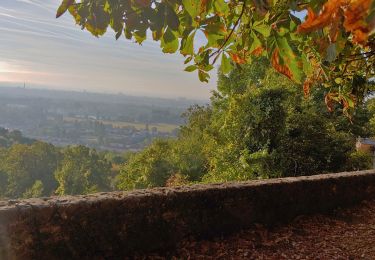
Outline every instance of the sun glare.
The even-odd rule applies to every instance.
[[[0,73],[4,73],[8,72],[9,69],[7,68],[9,67],[7,63],[3,62],[0,61]]]
[[[7,62],[1,61],[0,62],[0,81],[5,82],[10,82],[17,81],[17,79],[19,76],[21,72],[18,68]]]

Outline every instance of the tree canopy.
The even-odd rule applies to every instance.
[[[213,69],[215,63],[221,60],[221,70],[226,75],[236,66],[251,63],[255,56],[266,56],[275,69],[297,83],[303,84],[304,93],[308,95],[313,84],[322,84],[330,90],[325,97],[328,109],[332,111],[334,102],[342,103],[345,112],[354,106],[357,99],[362,97],[367,90],[365,82],[375,75],[375,0],[309,0],[305,1],[297,0],[124,0],[63,0],[57,12],[57,18],[68,10],[80,26],[98,37],[104,34],[109,26],[114,30],[116,39],[123,36],[140,44],[151,35],[154,41],[159,41],[163,53],[174,53],[178,51],[185,57],[186,71],[197,71],[200,81],[208,81],[209,77],[208,71]],[[200,35],[205,35],[206,41],[197,41]],[[307,18],[300,18],[307,13]]]
[[[183,185],[189,183],[235,181],[280,177],[309,175],[350,170],[367,169],[371,167],[371,155],[354,150],[357,136],[372,136],[373,132],[374,104],[371,99],[358,104],[352,113],[353,123],[348,120],[339,107],[332,112],[323,109],[325,105],[322,98],[328,90],[322,87],[312,89],[309,98],[304,98],[301,92],[287,79],[273,70],[266,58],[258,58],[251,64],[245,65],[240,69],[234,69],[229,75],[219,74],[218,89],[212,96],[210,106],[194,106],[185,113],[186,125],[182,126],[177,139],[155,141],[146,149],[134,154],[121,167],[116,182],[118,189],[129,189],[162,186]]]

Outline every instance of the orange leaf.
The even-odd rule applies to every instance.
[[[352,33],[353,37],[353,42],[360,44],[364,44],[368,39],[368,35],[372,30],[371,26],[366,23],[365,20],[367,18],[368,14],[371,4],[372,0],[352,0],[350,4],[345,8],[344,15],[345,19],[344,23],[344,27],[347,31]]]
[[[244,64],[246,63],[246,59],[242,57],[235,53],[229,53],[230,56],[233,61],[238,64]]]
[[[207,11],[207,7],[209,2],[209,0],[201,0],[200,3],[200,15],[201,15]]]
[[[311,8],[308,9],[308,15],[306,21],[304,22],[299,26],[297,31],[300,32],[307,33],[313,31],[317,29],[323,28],[329,25],[339,18],[339,14],[340,8],[344,1],[345,0],[329,0],[324,4],[322,9],[318,16],[317,16]]]
[[[325,97],[325,103],[329,112],[332,112],[334,109],[334,99],[337,98],[337,94],[335,93],[328,93]]]
[[[310,89],[312,81],[310,78],[307,78],[304,83],[303,85],[303,89],[305,98],[307,98],[310,94]]]
[[[342,22],[342,18],[344,17],[344,21],[343,25],[346,31],[351,33],[353,36],[353,42],[359,44],[367,44],[368,36],[375,27],[375,22],[366,23],[366,18],[368,17],[370,8],[373,0],[328,0],[323,6],[319,14],[315,14],[311,8],[308,9],[308,14],[306,20],[298,27],[297,31],[301,33],[308,33],[325,27],[329,27],[329,32],[330,42],[335,42]]]
[[[263,52],[263,48],[260,46],[256,48],[250,53],[255,56],[260,56]]]
[[[279,49],[277,47],[273,52],[272,54],[271,61],[272,66],[280,73],[285,75],[286,76],[290,79],[292,79],[292,73],[289,68],[285,65],[281,64],[280,63]]]

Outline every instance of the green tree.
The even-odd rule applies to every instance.
[[[23,193],[23,198],[32,198],[41,197],[43,194],[43,190],[44,190],[42,181],[38,180],[37,180],[29,190],[28,188],[24,194]]]
[[[254,63],[243,70],[234,70],[228,77],[224,75],[219,76],[218,90],[225,90],[217,95],[212,99],[213,119],[210,124],[211,134],[208,139],[211,144],[209,155],[210,166],[211,172],[205,177],[206,181],[246,180],[256,178],[278,176],[279,173],[272,163],[273,153],[278,146],[285,131],[285,123],[293,95],[293,89],[290,81],[286,80],[267,68],[267,64],[260,59],[259,63]]]
[[[5,198],[5,196],[7,192],[8,176],[4,171],[0,169],[0,199]]]
[[[206,137],[210,120],[211,120],[212,112],[211,108],[206,106],[192,106],[182,115],[186,120],[186,124],[180,128],[178,139],[174,144],[172,148],[172,155],[173,163],[177,168],[178,174],[182,175],[187,181],[194,182],[201,181],[203,176],[208,172],[208,164],[206,152]]]
[[[2,164],[1,168],[7,175],[7,187],[6,196],[13,198],[21,197],[26,191],[32,187],[37,180],[41,181],[44,187],[42,195],[48,196],[52,194],[57,185],[53,173],[57,167],[59,156],[58,150],[52,145],[41,142],[37,142],[31,145],[16,144],[9,148],[2,157]]]
[[[326,88],[313,88],[308,98],[304,97],[292,82],[271,69],[266,59],[261,58],[249,65],[233,70],[229,75],[219,74],[218,91],[213,94],[210,106],[205,107],[195,106],[185,112],[186,124],[180,128],[177,140],[157,141],[144,150],[132,156],[129,161],[122,166],[118,184],[118,189],[129,189],[171,185],[177,185],[195,182],[213,182],[232,181],[291,176],[308,175],[369,167],[368,158],[355,152],[354,145],[357,135],[367,135],[370,131],[368,121],[371,115],[365,104],[357,106],[350,120],[342,112],[340,106],[333,112],[321,112],[326,105],[322,99],[326,93]]]
[[[117,179],[117,186],[119,189],[126,190],[155,187],[160,186],[165,186],[169,177],[173,175],[176,171],[176,168],[171,159],[172,146],[173,142],[172,140],[155,140],[152,144],[139,153],[132,155],[128,161],[123,166],[120,170],[120,173]]]
[[[63,150],[63,158],[54,174],[58,183],[58,187],[56,193],[60,195],[88,194],[100,191],[105,191],[109,189],[109,179],[111,172],[111,164],[98,154],[96,151],[83,146],[71,146]]]
[[[354,151],[354,143],[355,137],[344,131],[337,131],[329,119],[322,117],[317,108],[312,104],[302,104],[300,111],[294,111],[288,117],[286,124],[286,131],[279,146],[276,151],[277,168],[278,166],[283,173],[283,176],[291,176],[308,175],[327,172],[336,172],[344,170],[350,153]]]

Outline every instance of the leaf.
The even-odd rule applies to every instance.
[[[192,18],[194,18],[198,16],[199,15],[200,7],[200,0],[182,0],[182,4],[187,12],[189,13]]]
[[[227,74],[231,71],[233,66],[232,65],[230,61],[229,57],[227,57],[225,53],[222,54],[221,65],[221,72],[226,75]]]
[[[367,23],[366,20],[368,16],[372,0],[356,0],[351,2],[345,10],[344,13],[345,20],[343,25],[345,29],[353,34],[353,42],[360,44],[366,44],[369,34],[375,29],[375,21],[371,21],[374,23]]]
[[[335,60],[337,56],[336,48],[336,44],[335,43],[331,43],[328,47],[326,51],[326,55],[325,59],[329,62],[331,62]]]
[[[246,58],[245,60],[243,56],[242,58],[239,54],[235,53],[231,53],[233,52],[229,53],[230,56],[233,61],[238,64],[245,64],[246,62]]]
[[[261,56],[264,50],[262,47],[263,46],[260,46],[256,48],[251,52],[252,55],[257,56]]]
[[[179,19],[174,10],[168,5],[166,5],[166,11],[165,9],[166,15],[166,20],[167,24],[172,30],[177,31],[179,26]]]
[[[277,47],[274,51],[272,55],[272,60],[271,62],[278,71],[298,83],[301,83],[302,77],[302,72],[303,64],[300,58],[296,56],[294,52],[290,46],[288,42],[287,37],[275,37]]]
[[[190,62],[193,58],[193,56],[190,56],[187,58],[186,59],[184,62],[184,64],[186,64]]]
[[[69,7],[75,3],[75,0],[63,0],[57,11],[56,16],[56,18],[58,18],[62,15],[67,11]]]
[[[303,87],[304,97],[307,98],[310,94],[310,90],[312,82],[313,81],[309,78],[307,78],[304,82]]]
[[[194,39],[196,32],[195,30],[194,32],[189,35],[183,43],[181,51],[181,54],[186,55],[190,55],[194,54]]]
[[[263,53],[264,49],[263,50],[262,44],[258,37],[254,34],[256,33],[252,33],[253,38],[253,42],[250,48],[250,54],[255,56],[259,56]]]
[[[334,18],[338,19],[339,15],[340,8],[343,2],[342,0],[328,0],[323,6],[322,10],[320,12],[317,16],[311,8],[308,9],[308,14],[306,20],[298,27],[297,31],[305,33],[309,32],[326,27],[334,21],[333,18]]]
[[[334,108],[334,101],[337,101],[337,95],[339,94],[335,93],[328,93],[325,97],[325,103],[329,112],[333,112]]]
[[[215,0],[214,3],[214,7],[215,13],[219,16],[224,16],[228,14],[229,12],[229,8],[228,3],[223,0]]]
[[[202,82],[204,82],[208,83],[208,79],[210,78],[209,74],[202,70],[199,70],[198,73],[199,80]]]
[[[258,21],[254,22],[254,23],[252,28],[256,31],[263,35],[265,37],[269,37],[271,32],[271,27],[267,24],[266,24],[261,21]]]
[[[165,32],[161,40],[161,44],[162,50],[164,53],[174,53],[178,50],[179,44],[179,43],[178,39],[172,30],[168,27]]]
[[[210,8],[212,3],[212,0],[200,0],[200,12],[199,10],[200,16],[201,16],[205,14]]]
[[[208,45],[217,48],[221,46],[221,40],[222,42],[225,38],[226,32],[227,32],[223,24],[219,22],[211,24],[208,24],[204,29],[204,31],[203,31],[208,41]]]
[[[280,73],[285,75],[286,76],[290,79],[292,79],[292,73],[288,67],[285,64],[281,63],[281,59],[279,54],[279,50],[277,47],[273,52],[271,58],[271,63],[274,68]]]
[[[135,39],[137,43],[141,44],[145,39],[146,41],[147,36],[146,31],[142,31],[144,30],[140,31],[137,31],[133,33]]]
[[[198,68],[197,67],[196,65],[191,65],[187,67],[186,66],[185,71],[190,72],[194,71]]]
[[[117,40],[121,37],[122,33],[123,30],[121,30],[117,32],[115,36],[116,40]]]

